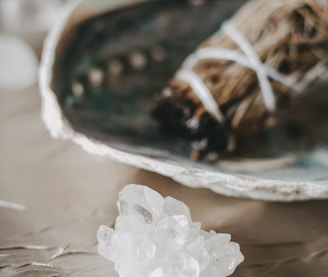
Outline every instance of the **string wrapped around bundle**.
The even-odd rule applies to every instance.
[[[204,154],[233,152],[242,138],[257,133],[267,126],[274,124],[276,115],[281,111],[288,108],[291,101],[309,87],[311,83],[319,78],[327,71],[328,29],[328,0],[254,0],[247,3],[211,37],[200,45],[198,49],[188,57],[166,87],[162,91],[158,99],[157,105],[153,113],[155,119],[159,121],[164,132],[180,134],[187,136],[193,141],[191,148],[192,158],[197,159]]]

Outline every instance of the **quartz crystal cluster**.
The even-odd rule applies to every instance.
[[[147,187],[139,185],[128,185],[120,192],[118,201],[119,215],[116,220],[115,230],[101,225],[97,233],[98,241],[98,250],[101,255],[113,262],[120,277],[218,277],[231,275],[244,258],[237,243],[230,242],[231,236],[227,234],[220,234],[213,231],[207,232],[201,229],[200,222],[192,222],[188,207],[182,202],[170,197],[163,198],[159,193]]]

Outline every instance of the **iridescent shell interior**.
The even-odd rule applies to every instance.
[[[188,158],[188,141],[182,140],[177,140],[164,136],[159,130],[157,124],[150,115],[155,103],[155,96],[165,85],[186,57],[204,40],[219,28],[222,21],[228,18],[244,1],[208,1],[200,5],[192,5],[186,1],[152,1],[126,7],[111,11],[85,21],[73,30],[60,55],[56,60],[54,82],[54,90],[58,93],[60,104],[66,116],[75,129],[88,135],[116,146],[138,152],[140,147],[146,147],[149,155],[154,155],[152,150],[163,150],[169,153]]]
[[[172,137],[161,132],[158,125],[151,116],[157,93],[163,88],[187,56],[203,41],[219,28],[222,22],[230,17],[246,0],[228,1],[191,1],[163,0],[132,3],[123,7],[103,12],[80,23],[66,34],[64,41],[57,50],[53,72],[52,88],[55,93],[64,115],[74,130],[115,149],[152,158],[161,161],[173,161],[180,164],[212,171],[219,171],[229,174],[247,175],[278,180],[305,181],[325,181],[328,177],[328,155],[324,144],[304,152],[303,145],[307,149],[312,142],[302,135],[307,134],[313,138],[315,130],[310,121],[305,129],[298,130],[300,121],[307,121],[297,115],[306,113],[315,117],[313,107],[305,108],[301,106],[310,99],[312,94],[305,94],[304,98],[292,105],[291,112],[286,114],[278,127],[262,134],[258,137],[245,140],[244,151],[237,155],[222,159],[215,163],[204,161],[191,162],[189,155],[189,141],[183,138]],[[323,84],[316,91],[322,109],[320,113],[320,139],[325,138],[328,133],[327,114],[328,100],[321,92],[326,90],[327,85]],[[281,132],[285,138],[280,138]]]

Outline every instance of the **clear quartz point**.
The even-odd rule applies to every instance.
[[[136,215],[138,214],[144,217],[144,219],[147,223],[156,222],[159,218],[162,213],[163,208],[164,204],[164,200],[162,196],[157,192],[145,186],[133,185],[133,189],[129,186],[126,187],[120,192],[118,205],[120,214],[125,215]]]
[[[120,277],[222,277],[231,275],[244,258],[237,243],[231,242],[230,234],[220,234],[213,231],[207,232],[201,229],[200,222],[192,222],[189,209],[184,203],[171,197],[164,198],[158,193],[145,186],[137,185],[128,185],[120,192],[118,201],[119,215],[116,220],[115,229],[100,225],[97,235],[98,241],[98,251],[100,255],[113,262]]]

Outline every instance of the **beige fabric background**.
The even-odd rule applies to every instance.
[[[234,241],[238,242],[245,257],[245,261],[233,276],[328,276],[328,201],[317,201],[297,203],[269,203],[244,199],[236,199],[224,197],[203,189],[189,189],[167,178],[111,161],[92,156],[69,141],[52,140],[42,124],[40,117],[40,99],[37,86],[23,91],[0,91],[0,199],[21,204],[27,207],[25,211],[0,208],[0,276],[43,276],[72,276],[76,277],[105,276],[112,277],[116,276],[112,264],[97,254],[96,232],[100,224],[112,226],[117,215],[116,204],[118,192],[128,183],[137,183],[147,185],[157,190],[165,196],[169,195],[183,201],[190,206],[192,216],[195,221],[200,221],[205,229],[231,233]]]
[[[227,198],[202,189],[190,189],[158,175],[92,156],[70,142],[51,140],[40,119],[40,98],[35,87],[24,91],[0,91],[0,199],[25,205],[27,210],[21,211],[0,208],[0,276],[116,276],[112,264],[96,254],[96,231],[100,224],[112,225],[117,214],[115,203],[122,187],[130,183],[138,183],[147,185],[157,190],[164,195],[170,195],[185,202],[190,206],[193,219],[202,222],[204,228],[232,234],[233,240],[239,242],[246,259],[233,276],[328,276],[328,201],[296,203],[267,203],[259,201]]]

